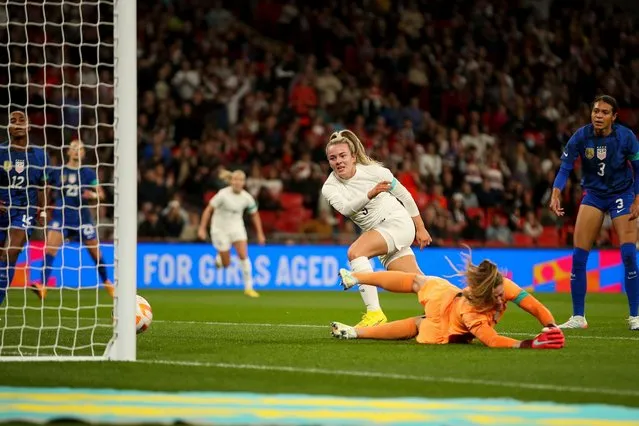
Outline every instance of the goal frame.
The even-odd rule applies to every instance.
[[[0,357],[0,361],[23,361],[27,362],[44,361],[136,361],[136,328],[135,324],[137,283],[137,91],[137,0],[113,0],[114,98],[114,186],[115,190],[114,211],[114,275],[115,293],[113,309],[114,319],[113,334],[102,355],[94,356],[13,356]]]

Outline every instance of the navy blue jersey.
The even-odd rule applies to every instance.
[[[88,189],[94,190],[98,183],[95,169],[88,167],[73,168],[68,166],[54,169],[49,172],[49,180],[50,184],[55,190],[55,208],[53,214],[53,219],[61,219],[63,226],[78,225],[85,223],[91,223],[90,206],[89,202],[83,198],[83,192]]]
[[[593,124],[589,124],[577,130],[569,140],[561,158],[563,168],[570,171],[577,156],[582,158],[582,187],[588,192],[592,192],[604,197],[622,193],[633,186],[633,172],[628,161],[639,160],[639,141],[629,128],[613,123],[611,134],[605,137],[595,136]]]
[[[7,207],[23,207],[30,206],[34,208],[38,206],[38,191],[43,189],[46,179],[46,168],[48,164],[48,159],[46,153],[42,148],[32,147],[26,150],[20,150],[10,149],[10,145],[7,142],[0,144],[0,164],[2,164],[2,172],[0,172],[0,199]]]

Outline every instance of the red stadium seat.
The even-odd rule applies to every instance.
[[[424,209],[425,209],[428,204],[429,198],[428,194],[427,194],[423,192],[418,192],[415,200],[418,207],[420,211]]]
[[[203,200],[205,205],[207,205],[212,198],[216,195],[217,191],[207,191],[204,195]]]
[[[275,229],[278,217],[278,212],[274,211],[269,211],[259,210],[259,213],[263,228],[265,233],[271,232]]]
[[[298,216],[289,214],[285,214],[279,217],[275,223],[275,229],[278,231],[288,233],[298,233],[302,222]]]
[[[560,244],[560,239],[559,232],[557,228],[553,226],[546,226],[537,241],[537,245],[540,247],[558,247]]]
[[[467,207],[466,212],[469,218],[473,218],[478,216],[480,217],[480,221],[479,222],[482,227],[486,227],[486,215],[484,209],[480,207],[474,207],[472,208],[468,208]]]
[[[280,196],[280,200],[283,210],[292,210],[297,208],[301,208],[303,205],[303,195],[296,193],[282,192]]]
[[[484,246],[487,247],[491,247],[496,248],[505,247],[508,245],[500,241],[494,240],[490,240],[486,242]]]
[[[533,238],[525,234],[521,233],[515,233],[513,234],[514,238],[514,246],[517,247],[530,247],[534,246],[534,242]]]

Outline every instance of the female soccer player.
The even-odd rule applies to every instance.
[[[51,274],[53,263],[64,240],[78,240],[85,246],[96,265],[101,281],[109,294],[114,297],[114,288],[108,276],[107,270],[100,249],[97,234],[90,211],[90,203],[104,200],[105,195],[103,190],[98,183],[96,172],[93,168],[82,164],[85,154],[85,149],[83,143],[77,139],[70,142],[67,152],[68,160],[65,166],[50,170],[49,184],[52,188],[55,199],[55,205],[49,222],[42,279],[42,285],[46,285]]]
[[[460,273],[467,280],[467,287],[461,290],[443,278],[394,271],[366,273],[352,273],[344,269],[340,270],[343,287],[347,289],[359,283],[373,284],[392,292],[407,293],[417,293],[419,302],[424,306],[424,316],[409,318],[374,327],[352,327],[336,322],[331,324],[333,337],[347,339],[375,339],[396,340],[416,337],[418,343],[429,344],[470,343],[475,337],[488,347],[509,348],[557,349],[564,347],[564,336],[560,329],[556,327],[552,314],[538,301],[511,281],[500,274],[496,265],[486,259],[477,266],[473,265],[467,255],[465,272]],[[494,327],[505,311],[507,301],[512,301],[537,318],[543,326],[542,332],[533,339],[521,341],[500,335],[495,331]]]
[[[582,165],[582,184],[585,194],[578,212],[574,234],[574,248],[572,258],[571,287],[573,314],[567,322],[558,327],[571,329],[578,328],[584,329],[588,326],[585,316],[585,299],[587,286],[586,267],[590,249],[600,231],[605,213],[609,213],[621,243],[621,252],[625,273],[625,287],[628,299],[630,315],[628,321],[630,330],[639,330],[639,286],[637,279],[636,243],[637,239],[636,219],[639,215],[639,143],[635,135],[629,129],[614,123],[617,116],[617,102],[612,96],[602,95],[594,99],[591,112],[591,123],[577,130],[569,140],[561,158],[562,163],[554,183],[549,209],[559,216],[563,216],[564,212],[560,205],[560,197],[577,157],[581,157]]]
[[[431,238],[425,227],[416,204],[411,195],[402,184],[397,181],[389,170],[368,156],[361,142],[355,134],[347,129],[331,134],[326,148],[326,152],[332,172],[323,185],[322,194],[332,206],[343,215],[349,218],[364,232],[349,248],[347,254],[351,269],[356,272],[373,272],[369,258],[380,255],[380,260],[385,269],[421,273],[410,246],[416,238],[420,249],[432,242]],[[372,326],[385,323],[387,320],[381,308],[376,287],[369,285],[360,285],[359,289],[367,310],[357,326]]]
[[[231,185],[222,189],[212,198],[202,214],[198,234],[201,240],[206,239],[206,226],[211,218],[210,233],[213,244],[217,251],[216,266],[227,268],[230,264],[230,249],[233,245],[239,258],[244,284],[244,292],[247,296],[255,298],[260,296],[253,288],[252,273],[252,265],[248,256],[247,235],[243,220],[243,214],[245,210],[249,212],[256,231],[259,244],[264,245],[265,239],[257,206],[254,199],[244,188],[246,177],[244,172],[240,170],[232,172],[224,170],[220,174],[220,178]]]
[[[34,218],[41,221],[43,216],[37,214],[39,209],[43,213],[45,206],[45,186],[46,176],[45,169],[48,164],[48,159],[44,149],[28,145],[29,124],[25,112],[15,111],[10,114],[10,120],[8,128],[10,139],[9,143],[0,144],[0,161],[4,170],[0,177],[0,306],[5,299],[7,287],[11,284],[15,271],[15,263],[35,225]],[[44,292],[36,287],[35,291],[41,299]]]

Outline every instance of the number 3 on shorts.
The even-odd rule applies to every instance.
[[[597,174],[600,176],[604,176],[605,166],[606,164],[602,162],[602,163],[599,164],[599,170]]]
[[[616,204],[616,207],[618,211],[621,211],[624,207],[624,200],[621,198],[619,198],[615,200]]]

